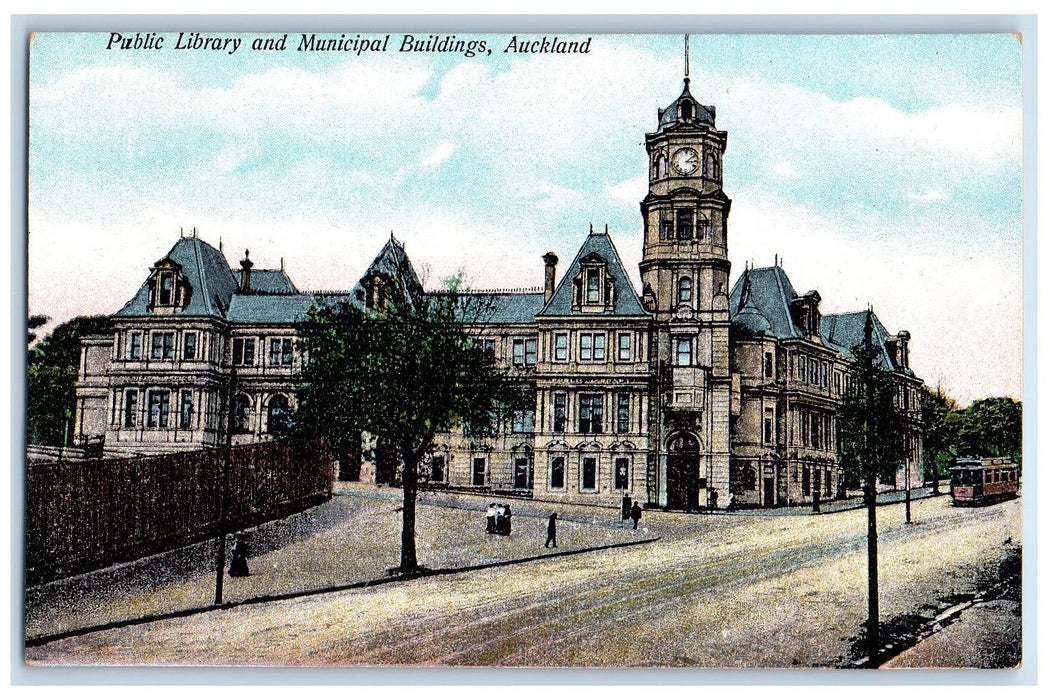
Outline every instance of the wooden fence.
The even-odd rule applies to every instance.
[[[25,551],[26,585],[30,586],[122,561],[127,561],[215,536],[219,532],[239,529],[294,513],[330,498],[333,482],[333,464],[329,447],[321,441],[285,441],[235,446],[228,451],[215,449],[132,458],[27,464],[25,514]]]

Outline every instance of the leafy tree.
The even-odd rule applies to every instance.
[[[27,322],[28,336],[27,340],[30,345],[38,338],[36,331],[44,325],[51,319],[48,316],[40,314],[29,315]]]
[[[961,454],[982,457],[1010,457],[1017,461],[1021,460],[1022,442],[1022,404],[1009,397],[992,397],[973,402],[962,414],[958,437],[958,449]]]
[[[948,469],[956,455],[956,446],[958,434],[959,409],[955,400],[947,395],[941,385],[934,391],[924,385],[921,394],[922,428],[923,448],[922,453],[924,478],[932,481],[935,492],[938,493],[938,480],[948,473]]]
[[[299,330],[308,353],[308,365],[302,373],[297,408],[288,426],[292,432],[322,434],[335,444],[345,444],[347,438],[367,432],[400,468],[403,497],[400,572],[407,574],[419,570],[415,542],[415,505],[420,469],[429,456],[436,435],[466,424],[475,430],[490,430],[504,407],[521,407],[528,394],[520,380],[495,366],[493,356],[465,332],[462,320],[481,311],[471,307],[471,299],[452,290],[448,294],[401,296],[389,292],[384,309],[379,313],[364,311],[348,303],[314,307]]]
[[[110,333],[112,326],[110,318],[102,316],[81,316],[61,324],[28,351],[27,382],[27,413],[26,418],[27,440],[33,444],[63,445],[67,439],[67,429],[75,408],[75,384],[80,355],[80,341],[84,336]]]

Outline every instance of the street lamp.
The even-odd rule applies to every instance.
[[[216,571],[215,604],[220,605],[223,601],[223,581],[226,555],[225,551],[226,529],[226,515],[229,486],[229,478],[232,444],[233,424],[235,416],[235,391],[237,380],[237,374],[235,366],[231,371],[227,395],[226,438],[226,444],[221,465],[222,474],[218,477],[221,484],[221,492],[219,498],[219,512],[217,520],[218,540],[216,559]]]

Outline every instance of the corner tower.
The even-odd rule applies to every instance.
[[[657,384],[659,416],[652,426],[652,444],[660,447],[649,474],[649,490],[660,505],[676,508],[725,507],[728,494],[730,395],[728,286],[730,265],[727,254],[727,222],[731,201],[722,190],[722,165],[728,133],[716,129],[714,107],[701,104],[690,94],[690,79],[685,76],[683,90],[673,102],[658,112],[658,128],[645,138],[648,161],[649,189],[640,206],[644,228],[644,246],[641,264],[642,302],[655,319],[652,355],[660,361]]]

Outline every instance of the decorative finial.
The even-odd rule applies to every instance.
[[[594,231],[593,230],[593,225],[591,221],[589,229],[590,227],[589,233],[592,235]]]
[[[608,223],[606,223],[605,228],[605,235],[609,235],[609,230]]]

